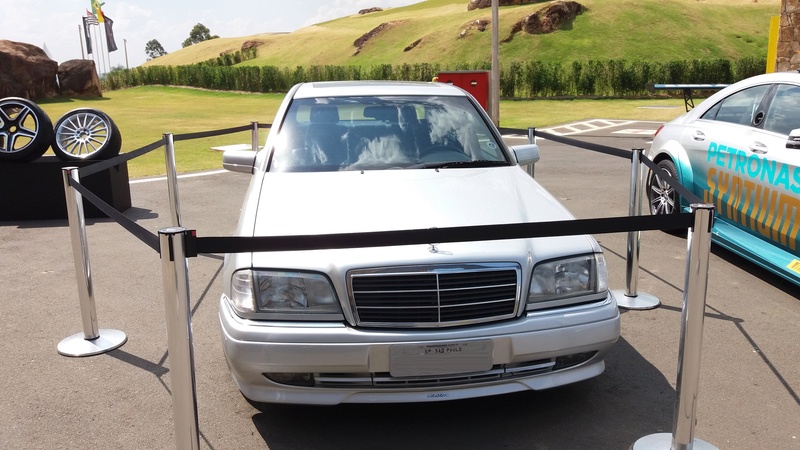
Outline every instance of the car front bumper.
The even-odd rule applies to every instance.
[[[602,302],[552,311],[529,313],[516,320],[450,329],[401,330],[383,329],[356,329],[341,323],[290,323],[247,320],[235,315],[223,294],[219,314],[225,354],[233,379],[246,398],[259,402],[314,404],[416,402],[461,399],[521,391],[546,389],[591,378],[603,372],[605,355],[620,335],[620,318],[615,299],[611,294]],[[393,376],[393,347],[457,346],[476,342],[489,344],[492,369],[472,373],[429,376]],[[308,374],[315,382],[307,386],[278,383],[269,379],[266,374],[293,374]],[[564,364],[564,360],[577,361],[573,365]]]

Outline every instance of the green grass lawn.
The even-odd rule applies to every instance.
[[[261,123],[271,123],[284,95],[222,92],[170,87],[137,87],[129,89],[105,92],[103,98],[87,99],[70,99],[58,98],[38,103],[50,117],[54,124],[62,114],[73,109],[86,107],[100,109],[109,115],[118,126],[123,138],[122,153],[132,151],[161,139],[164,133],[178,134],[200,132],[247,125],[254,121]],[[513,128],[546,127],[586,119],[619,119],[667,121],[684,112],[682,99],[607,100],[562,100],[500,101],[500,126]],[[222,136],[175,142],[176,169],[182,173],[222,168],[221,153],[209,150],[214,146],[250,143],[251,135],[249,131]],[[163,150],[156,150],[127,163],[131,178],[162,175],[166,172]],[[260,130],[260,144],[264,143],[268,130]]]
[[[50,117],[54,124],[62,114],[73,109],[86,107],[99,109],[108,114],[117,125],[123,137],[122,152],[129,152],[161,139],[164,133],[180,134],[214,130],[247,125],[254,121],[270,124],[284,94],[245,94],[181,88],[157,87],[139,87],[129,89],[105,92],[103,98],[85,99],[70,99],[58,98],[38,103]],[[176,162],[179,172],[189,172],[221,168],[221,154],[208,149],[216,146],[251,142],[250,131],[230,135],[176,142],[175,147]],[[164,151],[156,150],[129,162],[129,173],[132,178],[165,174]],[[267,130],[261,130],[260,137],[263,145]]]
[[[728,59],[766,56],[770,16],[781,15],[781,0],[580,0],[587,9],[574,20],[553,33],[538,35],[519,33],[500,45],[500,56],[503,63],[535,60],[547,63],[618,59],[666,62],[671,60]],[[491,20],[491,8],[467,11],[467,0],[428,0],[418,3],[363,15],[355,14],[306,27],[290,33],[272,33],[241,37],[225,37],[195,44],[150,61],[146,65],[184,65],[215,58],[224,52],[236,52],[246,40],[259,41],[258,57],[242,64],[288,67],[319,65],[358,65],[365,67],[382,64],[434,62],[451,67],[460,63],[489,62],[491,53],[491,27],[482,33],[474,27],[475,20]],[[506,41],[518,21],[544,7],[549,2],[540,0],[530,4],[500,8],[498,32],[501,40]],[[382,24],[393,24],[370,39],[358,53],[354,41]],[[417,45],[410,50],[405,49],[417,41]]]

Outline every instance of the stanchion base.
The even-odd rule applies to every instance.
[[[673,438],[671,433],[657,433],[645,436],[636,441],[631,448],[631,450],[668,450],[672,448],[672,440]],[[696,438],[692,442],[692,450],[719,450],[716,446]]]
[[[127,337],[125,333],[117,330],[109,329],[100,329],[98,338],[90,340],[85,339],[85,333],[79,333],[66,338],[59,342],[57,349],[58,353],[65,356],[77,357],[90,356],[104,353],[120,347],[127,341]]]
[[[619,308],[634,310],[643,310],[652,309],[658,307],[661,303],[659,299],[651,294],[639,292],[636,296],[627,296],[625,290],[614,290],[612,292],[617,302]]]

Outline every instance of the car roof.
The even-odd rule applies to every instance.
[[[435,82],[378,81],[328,81],[324,82],[313,82],[299,84],[293,98],[315,98],[320,97],[398,95],[423,96],[460,96],[464,98],[467,94],[463,90],[450,84]]]
[[[768,73],[754,76],[740,81],[735,85],[753,85],[767,83],[772,83],[787,82],[796,83],[800,82],[800,71],[794,70],[795,71],[776,72]]]
[[[722,99],[727,97],[734,93],[757,85],[783,83],[800,84],[800,71],[794,69],[793,71],[775,72],[757,75],[741,80],[715,93],[703,101],[690,111],[670,122],[683,123],[687,121],[694,120],[715,105]]]

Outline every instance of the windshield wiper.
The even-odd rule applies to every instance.
[[[420,168],[424,169],[437,168],[470,168],[489,167],[506,166],[511,165],[506,161],[484,160],[474,160],[470,161],[458,161],[436,162],[424,163],[406,167],[410,169],[416,169]]]

